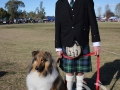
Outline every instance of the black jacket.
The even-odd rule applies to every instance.
[[[98,25],[96,20],[96,16],[94,10],[94,5],[93,0],[76,0],[73,6],[73,8],[70,8],[70,6],[68,2],[68,0],[59,0],[56,2],[55,19],[55,48],[61,48],[63,46],[72,46],[75,40],[77,40],[80,45],[85,45],[89,44],[89,32],[91,27],[92,42],[100,42],[100,37],[98,29]]]

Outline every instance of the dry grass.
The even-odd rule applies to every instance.
[[[0,25],[0,90],[27,90],[26,87],[26,82],[25,80],[29,66],[30,63],[32,59],[31,52],[35,50],[40,50],[47,51],[51,52],[54,58],[57,59],[57,58],[54,46],[54,24],[52,23],[48,23],[50,24],[26,24],[6,25]],[[120,79],[119,81],[120,75],[120,23],[99,23],[100,32],[101,36],[101,49],[102,47],[101,56],[101,77],[103,81],[104,82],[103,84],[108,88],[108,90],[120,90],[117,88],[120,88]],[[91,79],[89,78],[93,78],[93,76],[96,70],[96,62],[95,57],[92,57],[93,71],[89,73],[85,74],[85,77]],[[113,85],[115,81],[116,80],[117,80],[115,84],[116,85]],[[63,73],[61,70],[61,75],[63,75]],[[115,60],[119,60],[115,62],[114,63]],[[91,46],[93,45],[90,42]],[[104,84],[104,83],[106,83],[109,83],[108,84]],[[112,89],[110,88],[115,87]]]

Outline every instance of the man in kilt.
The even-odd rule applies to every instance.
[[[70,60],[61,56],[63,52],[67,57],[66,51],[66,47],[72,47],[74,44],[76,40],[81,47],[81,52],[80,56],[90,53],[89,40],[89,32],[91,29],[91,37],[93,45],[93,49],[95,53],[95,55],[99,55],[100,53],[100,36],[98,28],[98,23],[97,25],[96,17],[94,9],[94,4],[93,0],[59,0],[56,2],[55,17],[55,47],[57,52],[58,58],[61,58],[60,63],[60,67],[66,74],[67,88],[68,90],[72,90],[73,80],[73,75],[75,71],[76,73],[76,89],[78,90],[82,90],[84,75],[84,73],[92,71],[91,58],[90,56],[87,57],[77,58],[73,60]]]

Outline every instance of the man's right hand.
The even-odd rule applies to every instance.
[[[57,54],[58,58],[62,58],[62,53],[64,52],[60,51],[57,51]]]

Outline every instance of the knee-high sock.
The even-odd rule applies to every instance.
[[[77,81],[76,82],[76,90],[82,90],[83,84],[84,75],[80,76],[76,76]]]
[[[73,76],[70,76],[66,74],[67,87],[67,90],[72,90],[73,82]]]

